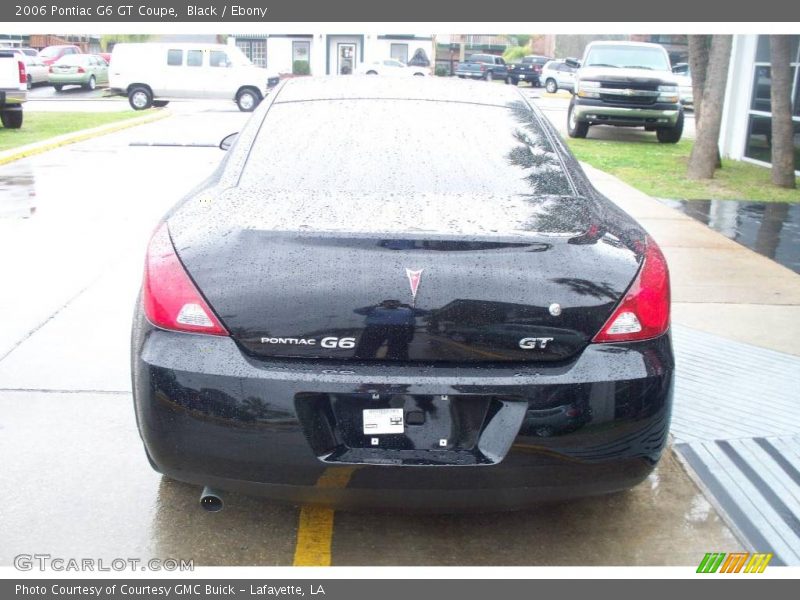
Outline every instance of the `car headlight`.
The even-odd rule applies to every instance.
[[[577,96],[585,98],[600,98],[600,93],[601,85],[599,81],[584,81],[582,80],[578,82],[577,89]]]
[[[678,86],[672,85],[662,85],[658,87],[659,96],[658,97],[658,102],[670,103],[674,103],[678,102],[679,98],[678,93]]]

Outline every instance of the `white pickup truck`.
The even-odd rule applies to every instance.
[[[16,129],[21,128],[23,121],[23,104],[27,98],[27,74],[24,59],[18,54],[9,49],[0,48],[0,120],[5,128]]]

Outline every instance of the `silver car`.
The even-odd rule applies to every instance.
[[[544,65],[540,76],[540,80],[548,93],[556,93],[560,88],[572,92],[574,91],[574,82],[576,69],[570,66],[563,60],[551,60]]]

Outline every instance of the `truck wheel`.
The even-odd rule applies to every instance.
[[[488,83],[489,82],[493,81],[494,77],[492,72],[490,71],[488,71],[485,77],[485,79]]]
[[[236,102],[239,110],[243,112],[252,112],[260,102],[261,98],[257,91],[251,88],[244,88],[237,93]]]
[[[5,128],[10,129],[17,129],[21,128],[23,121],[23,110],[15,110],[13,111],[3,111],[0,115],[0,121]]]
[[[151,91],[146,86],[138,85],[130,88],[128,96],[130,106],[135,110],[144,110],[151,107],[153,102],[153,96]]]
[[[656,135],[659,143],[676,143],[681,139],[684,125],[684,118],[682,110],[675,125],[673,128],[656,128]]]
[[[589,128],[589,123],[578,121],[574,110],[574,102],[571,101],[568,112],[568,135],[573,138],[586,138]]]
[[[558,88],[557,84],[555,80],[549,77],[546,81],[545,87],[547,92],[552,94],[557,92]]]

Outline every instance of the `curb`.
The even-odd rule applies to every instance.
[[[84,129],[46,140],[27,145],[0,153],[0,165],[4,165],[20,159],[43,153],[67,145],[83,141],[129,128],[157,121],[168,117],[172,114],[167,109],[155,109],[157,113],[112,123],[89,129]]]

